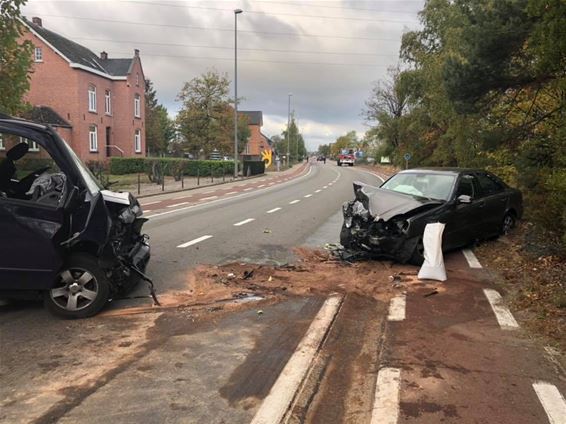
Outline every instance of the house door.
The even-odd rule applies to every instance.
[[[107,157],[111,157],[112,156],[111,151],[111,127],[106,127],[106,155]]]

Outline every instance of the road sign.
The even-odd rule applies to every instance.
[[[409,161],[412,157],[411,153],[407,153],[409,152],[405,153],[404,158],[407,161]]]

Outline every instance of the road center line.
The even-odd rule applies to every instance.
[[[280,210],[282,209],[281,207],[277,207],[275,208],[270,210],[266,212],[266,213],[270,214]]]
[[[322,191],[321,189],[317,189],[316,191],[315,189],[315,193],[318,193]]]
[[[492,289],[483,289],[485,295],[489,302],[498,322],[502,329],[511,329],[518,328],[519,326],[509,309],[505,306],[501,304],[503,300],[501,296],[496,290]]]
[[[308,194],[303,197],[308,198],[312,197],[312,194]]]
[[[198,238],[182,244],[177,246],[179,248],[185,248],[203,241],[213,237],[212,235],[205,235]]]
[[[267,424],[278,423],[282,420],[290,406],[297,391],[311,367],[312,362],[332,323],[338,311],[342,301],[342,296],[331,296],[326,300],[313,320],[304,337],[278,377],[250,424]]]
[[[374,403],[371,418],[371,424],[397,424],[399,413],[399,400],[400,378],[401,370],[394,368],[382,368],[378,373],[376,384]]]
[[[180,203],[179,203],[167,206],[167,208],[172,208],[185,205],[190,203],[188,202],[182,202]]]
[[[235,226],[241,226],[251,222],[255,220],[254,218],[248,218],[250,219],[246,219],[237,223],[233,224]]]
[[[288,203],[291,205],[294,204],[301,202],[299,201],[301,200],[297,199],[295,200],[294,200]]]
[[[482,267],[481,263],[479,261],[471,249],[465,249],[461,251],[464,255],[471,269],[472,268],[476,268],[481,269]]]
[[[323,186],[323,189],[327,189],[329,187],[327,186]]]
[[[566,401],[555,385],[541,381],[535,383],[533,383],[533,387],[548,417],[551,424],[562,424],[566,423]]]
[[[201,201],[210,200],[216,199],[219,197],[217,196],[209,196],[211,197],[207,197],[200,199]]]
[[[391,299],[389,310],[388,319],[390,321],[404,321],[406,314],[406,295],[399,295]]]

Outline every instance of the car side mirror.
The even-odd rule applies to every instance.
[[[473,201],[472,200],[471,196],[467,195],[461,195],[456,198],[456,203],[459,204],[469,204]]]

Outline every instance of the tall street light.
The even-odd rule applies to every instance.
[[[291,166],[290,165],[290,133],[289,135],[290,127],[290,115],[291,101],[292,93],[288,93],[288,114],[287,133],[286,132],[287,140],[287,167]]]
[[[241,9],[234,9],[235,24],[235,28],[234,37],[235,45],[234,78],[234,90],[235,92],[234,97],[235,101],[234,108],[234,178],[238,178],[238,157],[239,159],[238,150],[238,106],[237,77],[237,15],[243,12]]]

